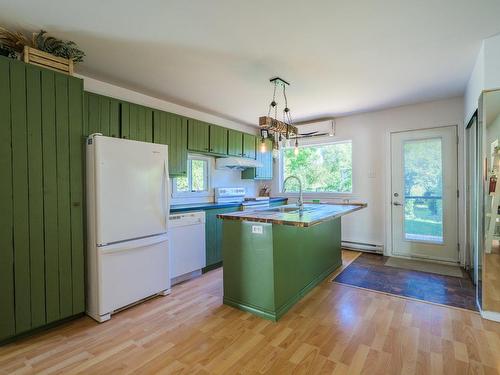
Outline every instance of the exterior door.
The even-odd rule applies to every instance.
[[[457,226],[457,130],[455,126],[420,130],[391,133],[391,188],[392,200],[391,204],[392,216],[392,254],[396,256],[414,257],[442,261],[455,262],[459,261]]]

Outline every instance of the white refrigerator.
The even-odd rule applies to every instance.
[[[87,314],[97,321],[102,322],[110,319],[111,314],[148,297],[159,294],[167,295],[170,291],[169,256],[167,233],[170,203],[167,146],[162,145],[103,136],[99,134],[94,134],[87,138],[86,149],[86,166],[88,233],[86,280],[87,295],[86,308]]]

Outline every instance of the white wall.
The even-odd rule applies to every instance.
[[[474,113],[478,106],[478,99],[481,93],[485,86],[484,77],[484,42],[483,42],[480,49],[472,72],[465,90],[464,99],[464,122],[467,124]]]
[[[77,75],[84,80],[84,89],[91,92],[127,101],[152,108],[158,109],[212,123],[233,129],[255,134],[257,133],[257,128],[242,124],[212,115],[149,96],[125,88],[84,76]],[[214,187],[220,187],[224,186],[229,187],[245,187],[247,191],[247,196],[255,196],[257,192],[258,183],[252,180],[242,180],[240,171],[230,171],[214,170],[215,158],[211,158],[211,167],[212,177],[210,184],[212,193]],[[207,202],[213,201],[213,193],[209,196],[194,198],[174,198],[172,204],[184,203]]]
[[[465,91],[464,99],[465,115],[464,122],[467,124],[476,109],[477,109],[479,96],[483,90],[500,88],[500,34],[483,40],[472,72]]]
[[[485,71],[484,75],[485,89],[495,89],[500,88],[500,34],[495,36],[484,40],[484,55],[485,53],[484,61],[485,59],[484,68]]]
[[[368,208],[343,217],[342,239],[347,241],[362,242],[380,245],[385,245],[387,229],[386,216],[386,210],[390,208],[390,192],[387,185],[387,179],[390,175],[388,159],[390,152],[389,133],[395,131],[419,129],[453,125],[457,125],[460,142],[459,147],[459,187],[462,192],[459,205],[459,222],[460,228],[465,228],[464,215],[464,171],[463,164],[464,157],[463,97],[405,106],[386,110],[339,118],[336,119],[336,135],[335,140],[344,140],[351,139],[353,143],[353,191],[352,198],[363,201],[368,203]],[[275,163],[275,177],[272,190],[274,195],[278,195],[278,163]],[[461,244],[464,240],[463,235],[465,230],[459,230]],[[306,198],[311,198],[315,195],[307,195]]]

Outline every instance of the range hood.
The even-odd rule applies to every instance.
[[[225,158],[220,158],[216,159],[216,169],[244,170],[248,168],[253,168],[262,167],[263,164],[253,159],[242,158],[238,157],[229,157]]]

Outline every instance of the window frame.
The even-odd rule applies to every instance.
[[[304,142],[303,144],[299,144],[299,148],[306,147],[318,147],[338,144],[349,143],[351,144],[351,192],[317,192],[303,191],[303,196],[306,198],[313,198],[317,197],[326,198],[339,198],[352,199],[355,197],[354,180],[354,152],[353,147],[354,147],[352,139],[344,139],[340,140],[319,142]],[[299,192],[283,192],[284,172],[284,148],[281,148],[280,151],[278,167],[278,190],[280,196],[289,197],[299,197]],[[294,148],[292,146],[285,148]]]
[[[177,177],[172,177],[172,198],[185,197],[206,197],[211,195],[211,158],[207,156],[195,154],[188,154],[187,164],[187,169],[188,187],[192,189],[191,163],[192,160],[200,160],[205,162],[205,177],[206,189],[201,191],[178,191],[176,181]]]

